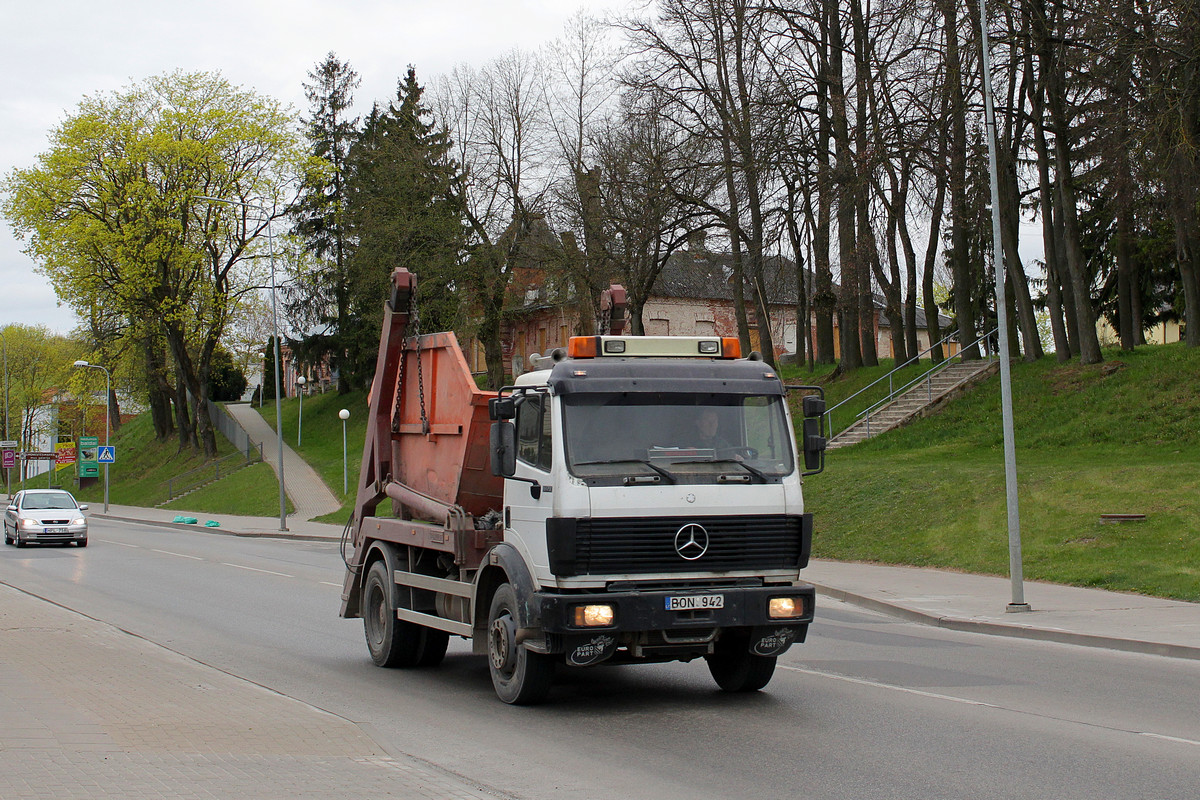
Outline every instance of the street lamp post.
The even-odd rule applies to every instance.
[[[348,494],[348,480],[346,423],[350,416],[349,410],[345,409],[340,409],[338,416],[342,420],[343,436],[343,495]]]
[[[105,373],[106,379],[105,406],[105,421],[106,425],[105,446],[110,446],[111,402],[111,376],[109,370],[103,366],[89,363],[85,360],[76,360],[73,365],[79,368],[87,368],[100,369]],[[105,461],[104,466],[104,511],[107,515],[109,509],[109,462]]]
[[[1031,608],[1024,598],[1023,575],[1015,453],[1007,311],[1005,300],[1005,261],[1002,247],[996,145],[996,127],[991,80],[990,46],[987,27],[986,0],[979,0],[981,41],[981,63],[985,109],[985,125],[987,142],[992,215],[993,250],[998,336],[998,353],[1000,365],[1003,437],[1011,592],[1011,601],[1005,609],[1009,612],[1029,612]]]
[[[279,531],[287,531],[286,520],[286,499],[284,469],[284,449],[282,423],[281,354],[281,347],[279,338],[275,275],[275,258],[270,217],[264,207],[239,201],[207,196],[195,195],[194,199],[253,209],[261,214],[267,223],[268,245],[271,277],[272,323],[274,346],[276,426],[277,436],[277,472],[279,492],[280,522]]]
[[[9,383],[7,359],[7,339],[4,332],[0,330],[0,337],[3,341],[4,392],[5,398],[4,423],[4,437],[5,441],[9,441]],[[6,496],[11,499],[11,468],[5,468],[6,486]]]
[[[297,391],[299,399],[298,425],[297,438],[297,447],[301,447],[302,431],[302,419],[303,405],[304,387],[308,380],[302,375],[296,377]]]

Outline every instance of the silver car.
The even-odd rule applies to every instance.
[[[79,505],[68,491],[49,489],[30,489],[18,492],[11,500],[4,514],[4,543],[22,547],[29,543],[75,544],[80,547],[86,547],[88,542],[88,526],[84,511],[88,510],[88,505]]]

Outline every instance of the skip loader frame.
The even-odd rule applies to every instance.
[[[705,659],[719,686],[730,691],[754,691],[769,682],[778,655],[805,638],[814,609],[814,589],[798,579],[811,548],[812,518],[803,512],[799,470],[784,396],[788,390],[761,360],[739,358],[735,340],[684,340],[667,337],[585,337],[498,393],[478,390],[453,333],[417,334],[413,310],[416,276],[398,268],[385,309],[353,517],[343,533],[344,580],[340,616],[361,619],[372,661],[388,668],[434,666],[444,658],[450,635],[470,639],[473,653],[486,654],[496,694],[506,703],[533,703],[547,696],[556,669],[602,663]],[[695,404],[711,406],[734,441],[727,452],[661,441],[635,441],[638,426],[653,431]],[[804,464],[810,475],[823,465],[822,399],[805,397]],[[586,433],[606,414],[618,414],[633,455],[605,459],[586,454],[612,438]],[[613,286],[608,305],[618,314],[623,292]]]

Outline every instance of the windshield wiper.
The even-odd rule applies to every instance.
[[[662,476],[673,484],[677,483],[676,477],[669,471],[644,459],[629,458],[627,459],[616,459],[575,462],[574,466],[601,465],[608,465],[630,463],[636,463],[647,467]]]
[[[766,474],[757,468],[737,459],[711,459],[705,463],[729,463],[736,464],[741,467],[759,479],[763,483],[769,482]]]

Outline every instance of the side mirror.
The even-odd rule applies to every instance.
[[[803,449],[806,472],[819,471],[823,468],[823,454],[826,448],[827,440],[822,434],[820,417],[806,418],[803,422]]]
[[[87,504],[82,504],[79,506],[79,510],[83,511],[87,511],[89,509],[89,505]]]
[[[504,477],[512,477],[516,470],[516,430],[514,425],[510,422],[502,420],[492,423],[490,431],[490,446],[491,470],[493,475]],[[492,399],[489,404],[498,402]]]
[[[494,421],[506,420],[510,420],[514,418],[516,414],[516,402],[514,397],[503,397],[491,398],[488,403],[489,413],[489,418]]]
[[[802,405],[802,413],[805,418],[821,417],[825,414],[826,408],[826,404],[823,398],[815,395],[808,395],[803,398]]]

